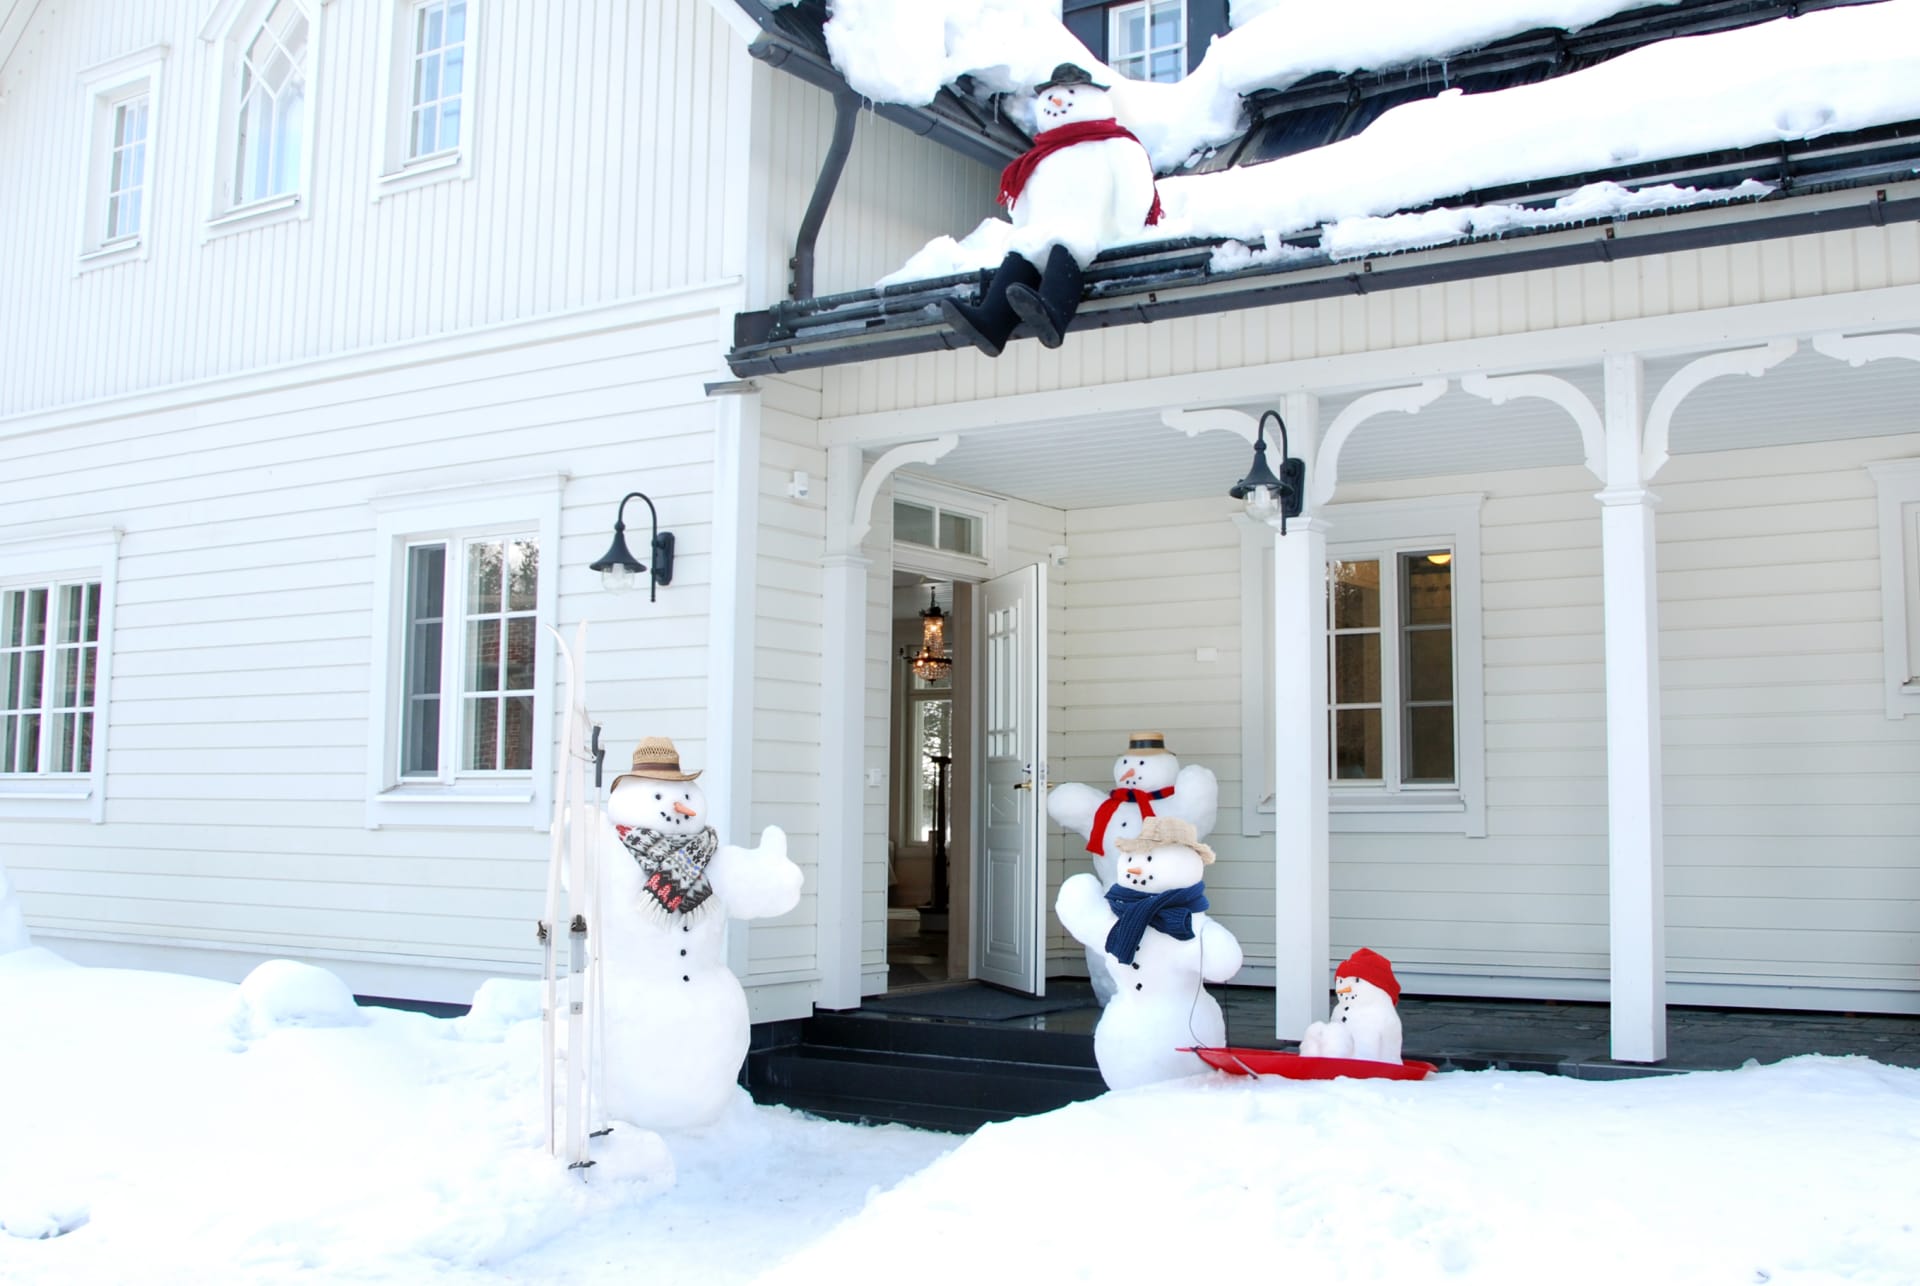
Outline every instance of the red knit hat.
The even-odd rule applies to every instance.
[[[1390,963],[1385,957],[1364,946],[1356,951],[1336,969],[1335,978],[1352,977],[1366,981],[1382,990],[1397,1005],[1401,989],[1393,973]]]

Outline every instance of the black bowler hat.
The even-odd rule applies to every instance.
[[[1058,64],[1048,79],[1034,88],[1035,95],[1042,94],[1054,86],[1069,85],[1084,85],[1103,91],[1109,89],[1107,85],[1098,84],[1085,69],[1071,63]]]

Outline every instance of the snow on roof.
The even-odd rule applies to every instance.
[[[1467,192],[1540,178],[1602,173],[1636,163],[1864,129],[1920,116],[1920,0],[1884,0],[1718,33],[1663,41],[1559,78],[1473,96],[1454,90],[1391,109],[1360,135],[1265,163],[1159,181],[1167,216],[1140,240],[1192,237],[1263,241],[1274,252],[1281,238],[1319,226],[1395,214]],[[923,279],[996,264],[1005,252],[1004,221],[990,220],[962,242],[940,237],[885,281]],[[1648,207],[1644,199],[1617,188],[1620,204],[1611,212],[1589,192],[1579,218]],[[1470,226],[1451,236],[1436,235],[1441,222],[1431,219],[1413,244],[1434,244],[1474,234]],[[1376,228],[1382,248],[1403,248],[1398,229]],[[1670,205],[1695,204],[1703,195],[1678,188]],[[1734,199],[1754,192],[1705,193],[1704,199]]]
[[[1214,39],[1199,67],[1177,84],[1126,80],[1101,62],[1059,22],[1057,0],[831,0],[825,35],[835,65],[855,90],[875,102],[925,105],[943,88],[969,75],[982,92],[1014,94],[1008,110],[1024,114],[1031,107],[1024,95],[1063,61],[1097,70],[1113,87],[1116,117],[1145,142],[1157,168],[1170,170],[1198,148],[1232,139],[1242,127],[1241,96],[1257,89],[1280,89],[1316,73],[1388,68],[1440,57],[1541,27],[1573,31],[1627,9],[1669,6],[1678,0],[1477,0],[1463,4],[1437,4],[1432,0],[1349,0],[1333,6],[1321,0],[1271,0],[1250,18],[1236,14],[1236,30]]]

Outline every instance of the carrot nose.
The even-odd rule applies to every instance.
[[[1134,779],[1137,774],[1136,770],[1130,768],[1120,776],[1122,781],[1126,781]]]
[[[1064,105],[1065,99],[1059,95],[1050,95],[1049,100],[1054,106],[1059,107]]]
[[[1142,873],[1142,867],[1136,865],[1126,868],[1126,874],[1137,876]]]
[[[680,815],[688,817],[693,817],[697,815],[697,811],[680,801],[674,801],[673,806],[674,812]]]

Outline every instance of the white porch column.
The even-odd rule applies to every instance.
[[[1642,450],[1642,367],[1638,356],[1615,354],[1604,359],[1606,487],[1598,495],[1602,510],[1609,831],[1611,1053],[1616,1060],[1657,1063],[1666,1057],[1663,808],[1654,495],[1647,489]]]
[[[708,747],[704,785],[714,825],[729,842],[750,846],[758,841],[752,826],[752,725],[754,706],[757,541],[760,432],[760,396],[755,392],[718,399],[714,475],[712,574],[707,667]],[[727,921],[725,931],[728,966],[743,978],[750,970],[748,921]]]
[[[1277,1039],[1296,1040],[1327,1011],[1330,958],[1326,574],[1326,535],[1324,522],[1310,514],[1289,521],[1285,537],[1274,519],[1274,660],[1270,686],[1275,710],[1275,1010]],[[1290,449],[1307,463],[1310,490],[1319,433],[1317,398],[1290,394],[1280,407],[1288,428]],[[1257,778],[1247,771],[1243,790],[1257,791]],[[1279,443],[1269,444],[1277,473]]]
[[[856,550],[831,545],[825,558],[822,653],[821,795],[816,923],[820,983],[816,1004],[823,1009],[858,1008],[861,990],[862,871],[865,842],[863,784],[867,576],[871,562]],[[862,459],[857,447],[835,447],[829,451],[828,528],[830,543],[851,531],[856,495],[862,481]]]

